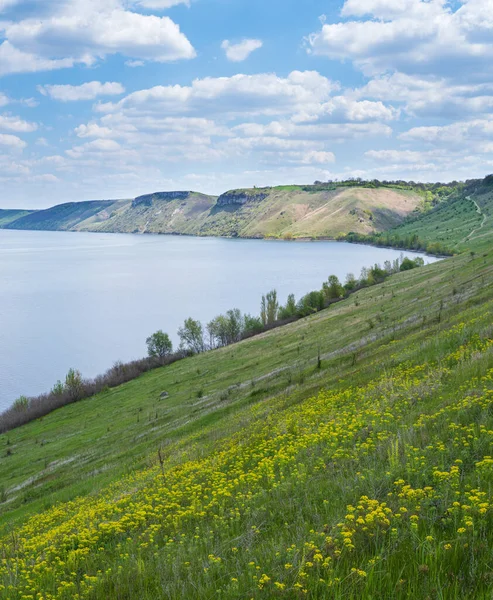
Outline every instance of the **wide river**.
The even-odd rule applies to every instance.
[[[160,328],[169,333],[176,344],[176,331],[186,318],[191,316],[205,323],[216,315],[235,307],[253,314],[259,313],[261,295],[275,287],[283,303],[290,292],[298,297],[320,287],[330,274],[335,274],[343,280],[348,272],[358,275],[362,267],[398,258],[400,251],[332,242],[288,242],[112,234],[13,231],[0,230],[0,411],[6,408],[20,395],[35,395],[46,391],[72,367],[79,369],[87,377],[102,373],[117,360],[126,361],[146,355],[145,338]],[[426,262],[434,262],[433,258],[425,257]]]

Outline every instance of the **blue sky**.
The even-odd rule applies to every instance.
[[[0,208],[37,208],[70,201],[107,198],[127,198],[157,190],[190,189],[217,194],[234,187],[272,185],[351,177],[432,181],[481,177],[493,171],[493,0],[42,0],[0,0]]]

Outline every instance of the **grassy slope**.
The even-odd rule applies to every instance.
[[[0,228],[5,226],[14,221],[30,214],[35,211],[8,209],[0,209]]]
[[[441,242],[447,247],[460,251],[470,247],[487,246],[493,241],[493,190],[486,187],[480,187],[476,190],[469,192],[439,206],[431,212],[423,215],[417,219],[394,228],[391,233],[395,233],[402,238],[409,236],[417,235],[421,240],[429,242]]]
[[[105,215],[97,221],[91,219],[80,222],[75,228],[80,231],[93,231],[135,233],[175,233],[195,235],[203,224],[216,201],[215,197],[193,192],[187,200],[154,200],[151,206],[142,205],[133,207],[131,202],[126,203],[111,215]]]
[[[112,210],[117,201],[91,201],[80,203],[70,203],[59,205],[49,209],[34,212],[9,223],[5,228],[12,229],[35,230],[58,230],[67,231],[73,229],[80,222],[104,211]]]
[[[45,597],[70,598],[244,598],[484,598],[489,597],[491,565],[491,472],[488,465],[476,467],[491,451],[493,429],[491,328],[493,253],[490,248],[473,256],[466,254],[424,268],[395,276],[383,285],[365,290],[322,313],[254,339],[172,365],[91,400],[68,407],[0,438],[0,480],[7,489],[7,501],[2,505],[3,551],[8,567],[0,566],[0,597],[16,598],[39,592]],[[79,495],[86,498],[50,510],[50,504]],[[162,448],[164,478],[157,465],[157,448]],[[318,346],[324,357],[321,370],[315,369]],[[358,521],[352,521],[347,505],[354,505]],[[171,393],[168,401],[157,400],[163,389]],[[20,525],[35,511],[39,516]]]
[[[264,237],[269,236],[282,237],[288,235],[295,237],[335,237],[339,234],[351,231],[366,233],[385,230],[398,224],[420,204],[422,198],[414,193],[385,189],[346,188],[327,192],[307,192],[294,186],[268,189],[269,194],[266,200],[249,202],[242,206],[216,207],[200,231],[201,234],[220,235],[237,235],[241,237]]]
[[[382,231],[397,225],[421,203],[422,197],[415,193],[389,189],[344,188],[327,192],[305,192],[297,185],[266,189],[267,197],[261,201],[253,200],[243,205],[216,206],[217,198],[193,192],[187,200],[154,200],[150,206],[142,205],[134,206],[131,201],[96,203],[81,203],[61,205],[15,221],[8,227],[22,229],[61,229],[65,230],[140,233],[167,233],[251,237],[282,236],[305,237],[335,237],[340,234],[354,231],[363,234]]]

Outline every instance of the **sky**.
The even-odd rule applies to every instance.
[[[481,177],[493,172],[493,0],[0,0],[0,208],[41,208],[59,203],[92,199],[131,198],[141,194],[167,190],[194,190],[217,195],[231,188],[298,183],[353,177],[426,181],[449,181]]]

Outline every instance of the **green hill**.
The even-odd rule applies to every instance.
[[[33,213],[35,211],[21,210],[10,210],[0,209],[0,228],[4,227],[13,222],[23,217]]]
[[[9,222],[4,228],[11,229],[36,230],[52,230],[69,231],[74,229],[81,222],[91,218],[97,218],[96,216],[120,204],[118,201],[89,201],[81,203],[70,203],[59,205],[49,209],[37,211],[27,214]]]
[[[493,413],[493,248],[474,221],[467,253],[392,277],[310,317],[234,345],[177,362],[93,398],[73,404],[0,437],[0,598],[183,599],[225,598],[400,599],[486,599],[491,597],[493,501],[492,497]],[[170,397],[159,399],[164,389]]]
[[[493,175],[481,180],[473,180],[460,184],[452,184],[447,195],[441,198],[437,195],[425,209],[416,211],[410,215],[400,224],[385,231],[363,235],[357,232],[341,235],[339,239],[355,242],[372,243],[377,245],[428,251],[432,254],[452,254],[475,248],[490,247],[493,236]]]
[[[334,238],[341,234],[353,231],[364,234],[384,231],[402,223],[406,217],[423,205],[424,197],[422,191],[412,188],[372,187],[352,185],[304,186],[289,186],[229,191],[218,198],[195,192],[160,192],[125,201],[99,201],[65,204],[31,214],[8,223],[6,227],[13,229],[36,229],[138,233],[169,233],[193,235],[261,238],[266,237],[307,238]]]

